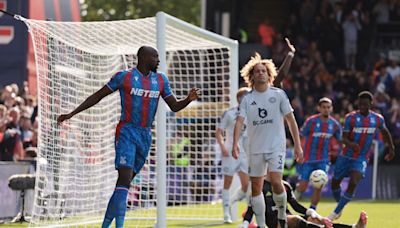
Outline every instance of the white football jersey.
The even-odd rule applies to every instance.
[[[277,152],[284,153],[286,149],[286,139],[284,123],[284,116],[294,111],[292,107],[291,108],[290,102],[285,92],[281,89],[274,87],[270,87],[264,92],[258,92],[254,89],[249,93],[245,95],[240,105],[239,111],[239,115],[245,118],[247,127],[247,131],[249,147],[248,154],[273,153]]]
[[[219,128],[225,131],[225,146],[230,153],[232,150],[233,142],[234,126],[235,128],[236,119],[239,113],[238,107],[234,107],[225,111],[222,116],[218,127]],[[242,130],[239,141],[240,153],[244,149],[243,144],[243,138],[245,135],[245,130],[246,126],[244,125],[242,129]]]

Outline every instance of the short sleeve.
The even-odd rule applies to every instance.
[[[350,132],[351,128],[352,128],[351,124],[352,118],[353,120],[353,115],[347,115],[345,118],[344,126],[343,128],[343,132]]]
[[[160,90],[162,98],[164,99],[172,95],[172,91],[170,87],[169,79],[168,78],[165,74],[161,73],[159,74],[161,77],[161,86]]]
[[[306,136],[307,136],[310,131],[312,120],[312,119],[310,116],[303,125],[300,130],[300,134],[305,137]]]
[[[385,128],[386,128],[385,120],[383,116],[381,115],[378,115],[376,116],[377,120],[377,124],[378,122],[377,127],[377,128],[381,130]]]
[[[287,96],[285,92],[282,90],[281,92],[280,107],[281,112],[284,116],[294,111],[293,110],[293,109]]]
[[[122,88],[123,82],[124,77],[127,71],[119,71],[114,75],[106,85],[113,91],[115,91],[121,88]]]
[[[335,122],[335,126],[336,128],[334,134],[335,138],[338,140],[342,140],[342,126],[337,122]]]
[[[238,116],[240,116],[246,119],[247,117],[248,105],[247,107],[248,100],[248,96],[244,96],[241,102],[240,101]]]
[[[220,129],[225,130],[227,128],[228,124],[228,111],[225,111],[221,117],[220,120],[218,127]]]

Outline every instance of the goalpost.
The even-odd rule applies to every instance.
[[[218,202],[221,188],[221,175],[218,155],[215,148],[215,129],[219,117],[225,109],[235,103],[235,96],[238,86],[238,46],[237,42],[194,26],[164,13],[159,12],[156,17],[132,20],[105,22],[60,22],[42,21],[19,18],[27,24],[33,40],[37,70],[39,117],[39,148],[34,206],[32,217],[32,226],[71,226],[96,223],[101,221],[109,199],[115,186],[117,174],[114,168],[114,140],[115,128],[120,116],[120,104],[119,95],[115,93],[105,98],[97,105],[77,115],[61,126],[57,126],[56,119],[58,115],[70,112],[85,99],[104,85],[116,71],[136,66],[136,52],[141,45],[157,46],[160,57],[160,71],[166,72],[173,90],[178,98],[183,98],[192,86],[202,90],[201,98],[179,113],[170,112],[161,98],[157,118],[153,132],[153,144],[144,167],[132,182],[128,197],[129,210],[125,218],[135,220],[136,226],[152,226],[157,218],[157,227],[167,227],[166,220],[172,219],[191,220],[222,220],[222,206],[211,206]]]

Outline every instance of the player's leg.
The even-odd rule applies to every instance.
[[[230,189],[235,171],[235,167],[237,166],[237,161],[233,159],[233,158],[229,156],[230,157],[223,157],[222,160],[222,170],[224,177],[224,181],[222,193],[222,199],[224,222],[227,223],[232,223],[231,216],[230,208],[231,204]]]
[[[264,200],[264,195],[262,192],[264,181],[265,176],[267,169],[266,161],[263,154],[251,154],[249,157],[249,174],[251,182],[251,190],[252,190],[251,194],[250,203],[254,212],[258,226],[265,227],[265,214],[266,206]]]
[[[331,182],[331,188],[333,196],[336,202],[340,202],[339,201],[341,197],[341,188],[340,184],[344,177],[348,176],[348,174],[350,170],[350,159],[346,157],[342,156],[339,156],[336,161],[334,169],[334,173]]]
[[[245,199],[247,196],[248,189],[249,185],[248,166],[247,158],[244,156],[239,156],[238,163],[238,167],[236,170],[237,173],[239,177],[241,183],[241,187],[235,192],[231,200],[231,205],[236,202]]]
[[[317,206],[319,202],[320,201],[322,188],[314,188],[313,193],[311,197],[311,203],[310,208],[314,209],[315,211],[317,208]],[[329,166],[328,162],[322,161],[324,162],[320,162],[316,163],[314,168],[312,169],[314,170],[318,170],[318,169],[326,171],[324,172],[328,174]]]
[[[351,159],[348,162],[351,171],[350,172],[350,178],[348,186],[346,192],[341,196],[339,201],[334,211],[327,217],[332,220],[337,219],[343,209],[347,204],[348,202],[352,200],[356,187],[359,181],[362,179],[366,169],[366,161],[363,161]]]
[[[296,167],[298,167],[297,171],[299,175],[299,181],[296,186],[295,192],[294,193],[296,198],[300,198],[302,193],[306,191],[307,187],[308,187],[309,177],[312,171],[311,168],[310,164],[306,162],[307,163],[301,164],[300,164]]]
[[[282,181],[283,173],[283,166],[285,157],[284,153],[275,153],[271,154],[266,154],[265,158],[268,162],[268,172],[272,188],[274,202],[275,202],[278,213],[278,221],[282,228],[286,226],[286,215],[287,199],[287,195]]]
[[[230,207],[230,194],[229,190],[232,182],[233,176],[228,175],[224,175],[224,183],[222,193],[223,212],[224,216],[224,222],[226,223],[230,223],[232,222],[231,218]]]
[[[121,214],[125,214],[126,208],[126,201],[129,189],[130,183],[131,179],[132,181],[133,175],[132,168],[119,168],[118,171],[118,178],[117,182],[116,187],[109,201],[103,222],[102,227],[102,228],[106,228],[110,227],[112,220],[117,217],[117,215]]]
[[[134,176],[133,169],[134,171],[134,161],[136,156],[137,148],[132,142],[130,132],[126,125],[117,129],[115,141],[115,149],[116,153],[115,160],[115,166],[118,171],[118,178],[114,192],[109,201],[105,215],[102,225],[103,228],[110,227],[112,221],[115,217],[117,222],[118,220],[118,224],[121,224],[121,218],[122,220],[122,225],[117,227],[123,227],[123,221],[126,210],[126,201],[131,181]]]

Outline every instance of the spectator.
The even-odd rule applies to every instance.
[[[272,25],[271,26],[268,19],[266,19],[258,25],[258,34],[260,35],[262,44],[270,47],[272,46],[274,37],[275,37],[276,33]]]
[[[357,54],[357,50],[358,32],[361,28],[361,26],[357,18],[357,11],[352,11],[354,12],[350,13],[346,16],[346,20],[344,21],[342,25],[343,31],[344,45],[345,61],[346,67],[350,69],[355,69],[355,58]]]

